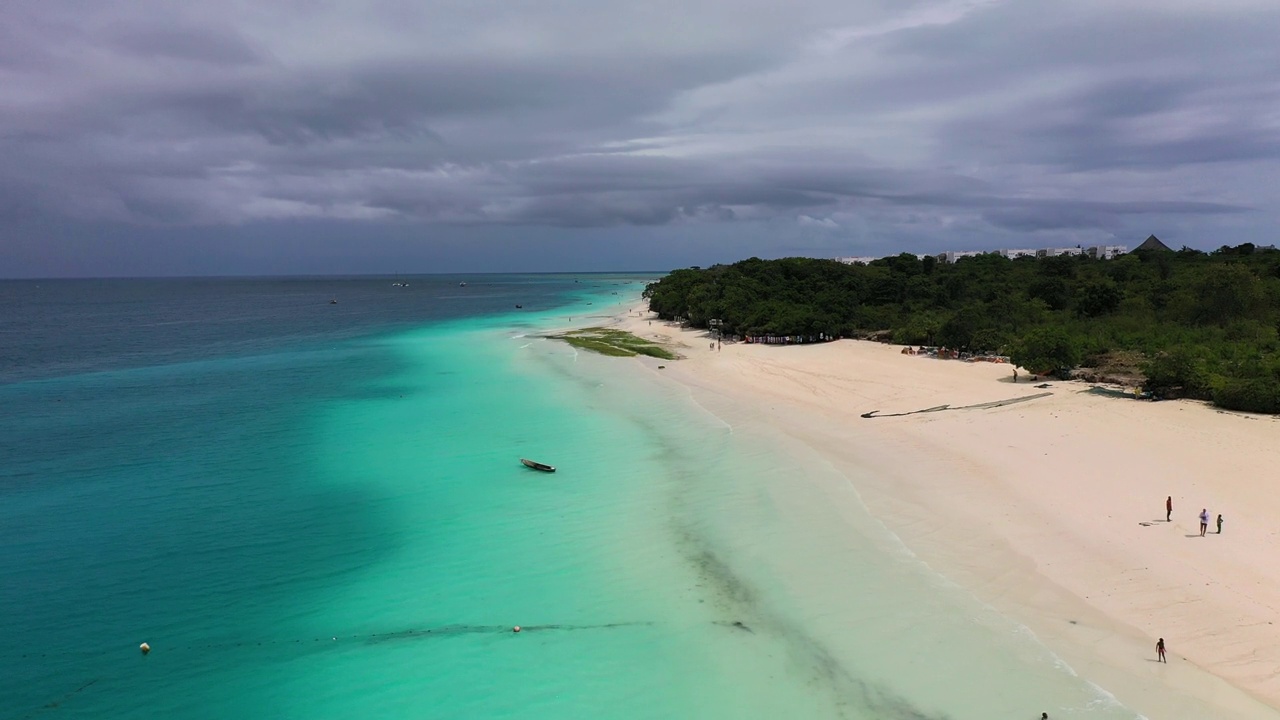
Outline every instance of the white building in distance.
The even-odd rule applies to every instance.
[[[989,251],[946,251],[932,255],[926,254],[915,254],[917,258],[933,257],[940,262],[953,263],[962,258],[990,254],[997,254],[1009,259],[1024,257],[1040,258],[1062,256],[1085,255],[1094,259],[1110,260],[1128,251],[1128,247],[1123,245],[1099,245],[1086,247],[1079,246],[1059,248],[1017,249],[1004,249]],[[847,264],[866,264],[889,257],[895,257],[899,254],[884,256],[836,257],[837,261]]]
[[[1086,252],[1091,258],[1109,260],[1128,252],[1128,247],[1123,245],[1111,245],[1103,246],[1099,245],[1086,248]]]

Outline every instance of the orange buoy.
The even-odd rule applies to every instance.
[[[140,650],[143,655],[147,655],[151,649],[148,643],[144,642],[140,644]]]

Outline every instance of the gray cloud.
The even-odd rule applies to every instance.
[[[398,0],[332,5],[299,0],[246,7],[13,0],[0,33],[0,220],[25,226],[108,223],[167,228],[173,234],[289,220],[364,224],[372,233],[406,225],[526,229],[638,227],[722,239],[749,225],[776,236],[778,250],[815,243],[841,254],[865,249],[1140,237],[1148,231],[1222,228],[1238,240],[1269,242],[1280,142],[1280,57],[1273,50],[1280,10],[1271,0],[1234,0],[1209,7],[1189,0],[1044,4],[1018,0],[808,1],[786,8],[764,0],[703,0],[614,6],[570,0],[520,7],[497,1],[435,6]]]

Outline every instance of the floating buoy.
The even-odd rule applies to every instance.
[[[145,655],[149,653],[151,649],[148,643],[144,642],[140,644],[140,650],[143,655]]]
[[[517,633],[521,632],[521,627],[517,625],[513,627],[513,633]]]

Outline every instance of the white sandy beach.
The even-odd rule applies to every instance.
[[[852,341],[803,346],[726,345],[713,353],[704,334],[653,320],[642,305],[617,320],[623,329],[679,347],[686,360],[643,364],[690,388],[696,400],[738,420],[760,423],[814,449],[852,479],[868,508],[934,569],[1030,629],[1076,671],[1151,718],[1203,718],[1203,707],[1213,707],[1224,718],[1280,718],[1280,565],[1279,420],[1224,413],[1194,401],[1141,402],[1095,395],[1086,384],[1051,381],[1045,390],[1026,380],[1013,385],[1010,366],[904,356],[899,346]],[[894,417],[862,418],[869,410],[889,415],[946,405],[957,407],[1047,393],[1051,395],[998,407],[948,410]],[[1155,663],[1156,637],[1166,638],[1169,664]],[[1203,507],[1212,515],[1208,537],[1199,537],[1199,513]],[[1165,523],[1165,496],[1173,496],[1173,521]],[[1225,515],[1223,534],[1216,535],[1212,518]]]

